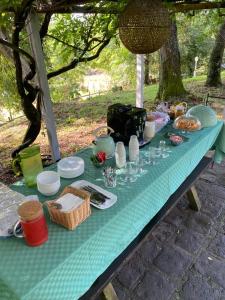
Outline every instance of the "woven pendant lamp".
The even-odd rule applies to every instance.
[[[161,48],[162,46],[167,40],[170,34],[171,21],[170,20],[168,10],[164,6],[161,0],[130,0],[127,6],[124,11],[119,18],[119,32],[120,38],[125,47],[133,53],[136,54],[146,54],[154,52]]]

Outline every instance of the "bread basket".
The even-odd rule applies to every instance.
[[[46,202],[51,219],[54,222],[61,225],[70,230],[73,230],[81,223],[91,214],[90,203],[90,194],[82,190],[74,188],[75,187],[67,186],[63,191],[60,196],[61,197],[69,193],[79,197],[80,198],[84,200],[77,208],[69,210],[70,211],[60,211],[60,209],[57,205],[57,199],[52,201],[48,201]]]

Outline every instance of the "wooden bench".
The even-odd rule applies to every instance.
[[[196,190],[194,184],[201,174],[209,165],[212,161],[213,158],[203,157],[199,164],[176,191],[176,192],[172,194],[166,203],[161,209],[150,221],[139,234],[130,244],[113,262],[105,271],[104,273],[100,275],[91,287],[79,300],[94,300],[98,297],[105,300],[119,300],[112,286],[111,282],[116,273],[122,268],[124,261],[131,257],[137,248],[141,246],[142,243],[145,238],[159,221],[164,218],[167,213],[175,206],[181,197],[186,193],[189,201],[190,208],[196,211],[200,210],[201,206],[201,203]]]

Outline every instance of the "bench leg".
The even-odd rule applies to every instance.
[[[119,300],[114,289],[112,284],[110,282],[103,290],[101,294],[101,300]]]
[[[196,188],[193,185],[187,192],[187,196],[189,201],[189,205],[192,210],[199,211],[201,208],[201,202],[198,196]]]

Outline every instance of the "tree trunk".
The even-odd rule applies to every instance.
[[[169,100],[171,98],[175,98],[186,94],[187,93],[184,88],[182,81],[181,73],[180,60],[180,55],[178,43],[176,22],[174,19],[172,22],[171,33],[170,37],[166,43],[164,44],[160,50],[160,66],[159,83],[159,87],[157,97],[157,99],[164,100]]]
[[[151,81],[150,83],[150,54],[146,54],[145,57],[144,64],[145,62],[145,74],[144,81],[145,85],[150,85]]]
[[[208,71],[206,83],[207,86],[216,87],[222,85],[221,74],[221,67],[222,61],[225,45],[225,21],[221,26],[217,35],[216,38],[214,47],[211,53],[208,67]]]

